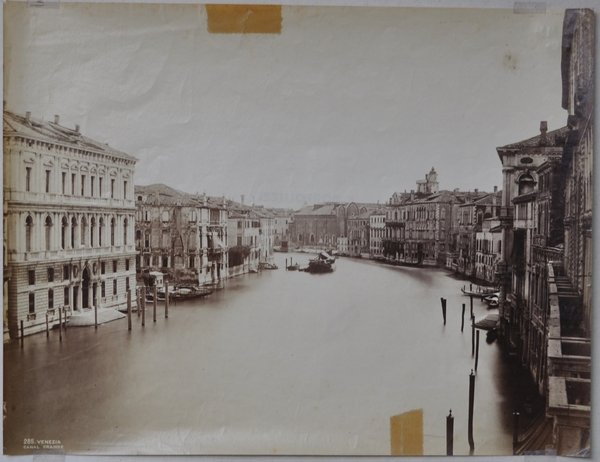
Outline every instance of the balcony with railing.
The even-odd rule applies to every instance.
[[[561,263],[547,263],[547,281],[549,296],[548,341],[548,391],[547,412],[555,419],[555,428],[559,428],[558,435],[572,434],[577,439],[589,432],[590,421],[591,367],[591,347],[590,338],[585,336],[581,327],[582,317],[581,309],[582,305],[580,296],[571,286],[569,281],[562,273]],[[559,435],[558,447],[562,444]]]

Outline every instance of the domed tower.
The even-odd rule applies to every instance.
[[[426,174],[426,188],[427,192],[433,194],[438,192],[439,190],[439,185],[437,179],[437,173],[433,167],[432,167],[429,173],[430,174]]]

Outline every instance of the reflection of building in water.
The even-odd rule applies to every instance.
[[[136,227],[135,236],[137,255],[137,267],[139,272],[162,271],[170,282],[197,284],[215,283],[226,277],[228,265],[227,252],[227,212],[224,200],[181,192],[162,184],[135,187],[136,209]]]
[[[82,135],[77,125],[74,130],[60,125],[58,115],[51,123],[35,119],[28,112],[24,117],[4,110],[4,248],[6,314],[5,323],[12,337],[17,337],[21,320],[26,334],[45,329],[46,313],[51,325],[59,321],[57,309],[66,307],[67,311],[92,309],[95,299],[100,307],[120,308],[126,306],[126,289],[136,290],[135,271],[133,177],[136,159]]]

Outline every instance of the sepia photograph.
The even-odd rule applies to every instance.
[[[424,7],[393,5],[211,4],[72,2],[29,0],[3,3],[3,455],[30,455],[527,456],[592,456],[592,301],[596,21],[594,10],[534,2],[510,2],[508,7]]]

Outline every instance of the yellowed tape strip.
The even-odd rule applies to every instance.
[[[206,6],[208,21],[208,32],[213,33],[246,34],[280,34],[282,27],[282,13],[281,5],[248,5],[212,4]]]
[[[423,409],[417,409],[398,415],[390,417],[391,456],[419,456],[423,455]]]

